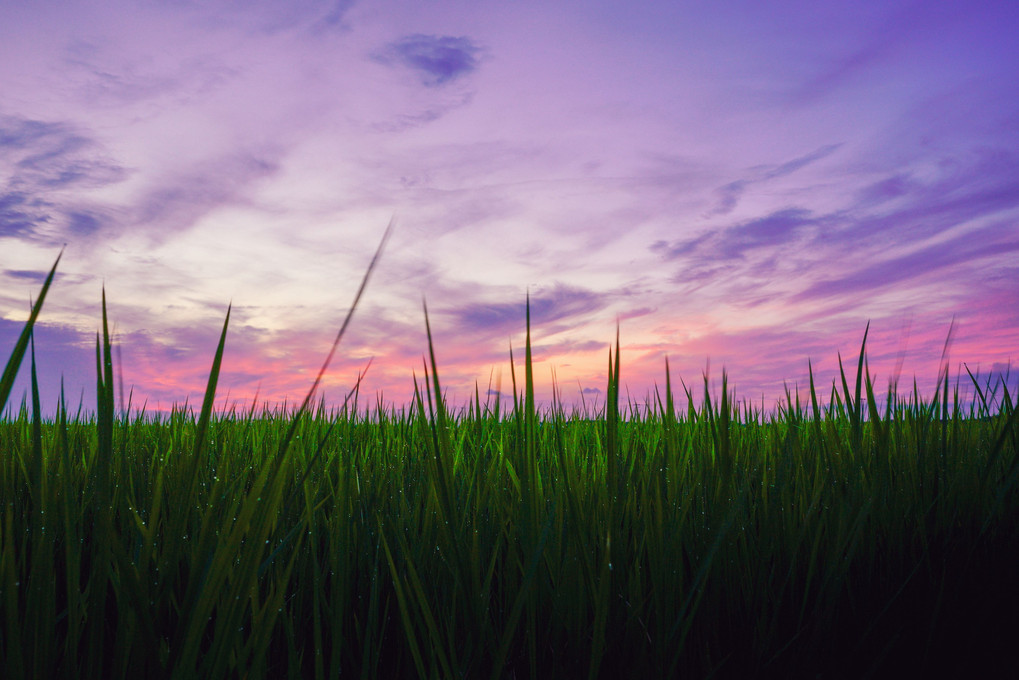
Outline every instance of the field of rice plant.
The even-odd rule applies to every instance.
[[[876,395],[863,357],[842,371],[841,383],[790,398],[773,414],[734,402],[723,376],[720,394],[693,394],[683,385],[679,410],[667,365],[662,390],[639,404],[618,405],[621,368],[618,340],[607,365],[607,401],[597,414],[535,405],[528,330],[523,375],[514,375],[512,401],[482,400],[455,409],[444,403],[435,355],[416,383],[415,404],[403,410],[349,403],[333,412],[313,405],[314,387],[302,407],[286,410],[215,411],[213,405],[228,323],[215,352],[202,408],[160,415],[114,409],[114,369],[105,313],[97,346],[97,411],[72,415],[63,402],[52,419],[41,417],[31,332],[52,280],[51,271],[0,382],[0,521],[0,675],[5,678],[501,678],[910,677],[932,673],[972,677],[1009,668],[1019,619],[1019,417],[1007,381],[972,383],[973,399],[962,403],[945,370],[937,394]],[[20,408],[7,408],[15,376],[24,362],[32,387]]]

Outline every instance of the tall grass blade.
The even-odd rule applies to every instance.
[[[350,323],[370,280],[371,276],[381,259],[382,254],[393,230],[395,221],[395,216],[388,224],[367,268],[350,307],[336,335],[328,353],[314,381],[299,410],[302,411],[306,410],[332,360],[339,345]]]
[[[62,249],[45,280],[38,299],[32,306],[30,314],[10,356],[0,379],[0,414],[4,410],[23,358],[27,348],[33,327],[41,310],[58,265],[63,253]]]
[[[193,457],[194,462],[200,460],[203,453],[209,425],[214,410],[215,396],[225,347],[225,343],[232,306],[232,302],[228,308],[210,371],[204,396],[202,408],[196,430]]]
[[[55,654],[53,631],[55,627],[55,603],[54,552],[51,540],[47,535],[48,513],[50,500],[42,437],[42,418],[33,333],[30,345],[30,375],[32,410],[31,443],[31,474],[30,481],[32,505],[32,542],[33,566],[28,585],[28,601],[32,605],[26,609],[30,624],[26,628],[32,632],[35,652],[33,662],[34,674],[39,677],[52,677]],[[51,519],[54,515],[52,509],[48,514]]]
[[[394,227],[395,215],[390,221],[368,266],[350,307],[327,355],[304,399],[292,418],[290,425],[279,446],[278,456],[282,457],[292,441],[302,417],[306,412],[330,364],[351,320],[370,279],[371,275],[381,258],[382,253]]]

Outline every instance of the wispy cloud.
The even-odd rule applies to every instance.
[[[147,229],[152,237],[161,240],[168,236],[186,231],[216,208],[227,206],[242,206],[254,200],[251,194],[253,185],[270,177],[281,168],[272,153],[260,154],[239,151],[222,157],[192,163],[187,168],[163,177],[144,193],[132,208],[136,225]]]
[[[839,149],[843,143],[837,143],[835,144],[828,144],[820,147],[814,151],[776,166],[761,168],[762,176],[764,180],[777,178],[787,176],[817,161],[827,157]]]
[[[0,116],[0,147],[4,157],[0,164],[8,174],[7,187],[20,191],[40,191],[71,188],[84,189],[102,186],[122,180],[127,176],[127,170],[105,156],[104,149],[95,141],[68,123],[35,120],[11,116]]]
[[[657,241],[651,245],[651,250],[667,260],[682,258],[695,258],[717,263],[733,260],[745,260],[751,252],[759,249],[786,246],[801,239],[806,227],[817,227],[822,222],[808,210],[800,208],[787,208],[758,219],[747,220],[719,230],[708,231],[696,237],[673,242]]]
[[[14,191],[0,193],[0,237],[35,238],[37,228],[50,220],[49,210],[52,206],[40,198],[32,197],[25,193]]]
[[[556,283],[550,290],[540,292],[530,297],[529,305],[532,325],[540,325],[547,331],[573,319],[586,319],[595,311],[605,308],[607,300],[596,292]],[[487,334],[510,333],[517,334],[521,329],[527,306],[525,300],[515,303],[493,303],[473,302],[447,311],[453,319],[456,327],[471,332],[483,331]]]
[[[49,271],[7,269],[5,270],[0,270],[5,275],[16,279],[28,281],[38,284],[42,284],[48,276]],[[67,276],[59,272],[54,274],[54,285]]]
[[[853,220],[843,220],[844,228],[825,237],[867,243],[879,238],[881,243],[915,242],[920,239],[932,237],[971,221],[996,215],[1019,207],[1019,155],[1009,150],[981,150],[971,156],[959,156],[943,163],[934,177],[923,179],[897,173],[890,178],[896,201],[883,211],[868,211],[871,196],[864,194],[858,204],[851,204],[847,216]]]
[[[256,35],[273,36],[281,33],[302,30],[314,32],[347,29],[347,15],[357,0],[289,0],[285,2],[274,0],[163,0],[160,4],[177,11],[185,9],[202,18],[202,21],[212,26],[219,26],[227,22],[241,25]]]
[[[108,157],[101,145],[69,123],[38,120],[14,116],[0,116],[0,172],[7,177],[0,189],[0,236],[16,237],[58,243],[66,232],[79,237],[92,235],[101,225],[100,220],[88,206],[88,200],[73,197],[74,193],[94,189],[122,181],[130,174],[126,169]]]
[[[854,269],[844,276],[834,279],[821,279],[791,299],[795,302],[821,299],[833,296],[856,296],[880,289],[887,289],[921,277],[926,277],[931,281],[943,276],[946,269],[966,265],[975,266],[983,259],[1000,260],[1019,250],[1019,238],[1015,237],[1016,225],[1010,222],[1000,222],[989,226],[969,231],[954,238],[940,242],[921,246],[903,255],[880,259]]]
[[[875,206],[907,195],[917,190],[917,185],[908,173],[897,173],[889,177],[868,184],[857,192],[856,204],[860,206]]]
[[[870,73],[880,68],[894,67],[893,61],[897,50],[901,49],[919,34],[928,32],[947,22],[956,21],[950,16],[955,12],[923,2],[908,2],[898,7],[889,7],[885,15],[868,24],[849,28],[850,36],[855,32],[854,39],[843,45],[831,40],[826,46],[830,51],[822,58],[816,60],[816,65],[810,76],[795,85],[786,95],[788,103],[800,106],[812,104],[855,81],[864,81]]]
[[[254,22],[256,27],[263,33],[270,35],[287,30],[306,27],[309,31],[317,33],[346,29],[348,13],[355,4],[355,0],[294,0],[286,2],[277,2],[273,0],[260,0],[256,2],[233,2],[233,11],[242,16],[255,10],[257,18]]]
[[[65,58],[66,69],[80,73],[77,88],[79,98],[90,105],[104,107],[118,107],[134,105],[159,98],[179,90],[184,83],[180,75],[158,67],[147,60],[137,62],[124,59],[120,56],[109,56],[109,47],[100,43],[77,40],[67,47]]]
[[[957,158],[923,174],[896,170],[845,195],[843,206],[829,204],[824,212],[793,205],[761,217],[733,223],[672,241],[656,240],[649,249],[665,261],[681,263],[672,280],[678,283],[714,282],[749,305],[761,297],[752,293],[753,286],[768,290],[767,296],[794,304],[830,302],[833,297],[862,303],[864,294],[895,290],[904,295],[910,287],[936,285],[948,280],[971,281],[981,262],[999,268],[1019,246],[1013,214],[1019,207],[1019,157],[1004,150],[986,150]],[[965,295],[967,289],[956,286],[956,294]],[[744,291],[748,279],[756,282]]]
[[[708,214],[713,215],[722,215],[730,213],[737,205],[740,199],[748,188],[753,185],[788,176],[803,168],[829,156],[842,147],[842,143],[824,145],[809,153],[777,165],[751,167],[747,177],[734,180],[717,189],[718,203]]]

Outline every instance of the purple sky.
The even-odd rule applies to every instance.
[[[227,305],[234,303],[219,395],[232,399],[301,400],[332,341],[377,242],[394,213],[397,227],[324,385],[327,399],[339,400],[370,357],[375,357],[361,394],[402,404],[426,347],[421,300],[427,298],[443,383],[456,403],[499,374],[509,389],[508,346],[523,349],[524,295],[530,290],[539,398],[547,403],[553,369],[566,401],[603,394],[608,347],[620,320],[624,382],[635,399],[664,381],[664,357],[689,386],[725,367],[738,396],[772,407],[787,382],[804,386],[808,359],[828,386],[840,353],[852,361],[870,319],[870,367],[884,387],[901,354],[904,380],[930,386],[954,316],[953,375],[963,362],[984,374],[1003,371],[1019,348],[1019,6],[1009,2],[464,2],[271,0],[130,2],[6,2],[0,10],[0,359],[5,361],[44,275],[64,243],[66,250],[36,333],[45,408],[53,405],[61,374],[74,405],[84,388],[86,405],[94,404],[94,341],[103,283],[122,356],[124,384],[151,408],[200,399]]]

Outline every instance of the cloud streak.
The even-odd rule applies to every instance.
[[[843,145],[840,143],[824,145],[812,152],[777,165],[757,167],[753,169],[749,176],[729,182],[717,190],[718,204],[708,215],[723,215],[732,212],[745,192],[753,185],[788,176],[799,170],[825,158],[836,152]]]
[[[484,332],[488,334],[517,333],[520,329],[521,320],[525,318],[528,305],[532,324],[546,328],[568,327],[579,319],[586,319],[594,312],[605,309],[606,303],[603,297],[594,292],[556,283],[550,290],[535,293],[527,302],[511,303],[491,303],[477,302],[458,305],[447,313],[455,327],[470,332]]]

